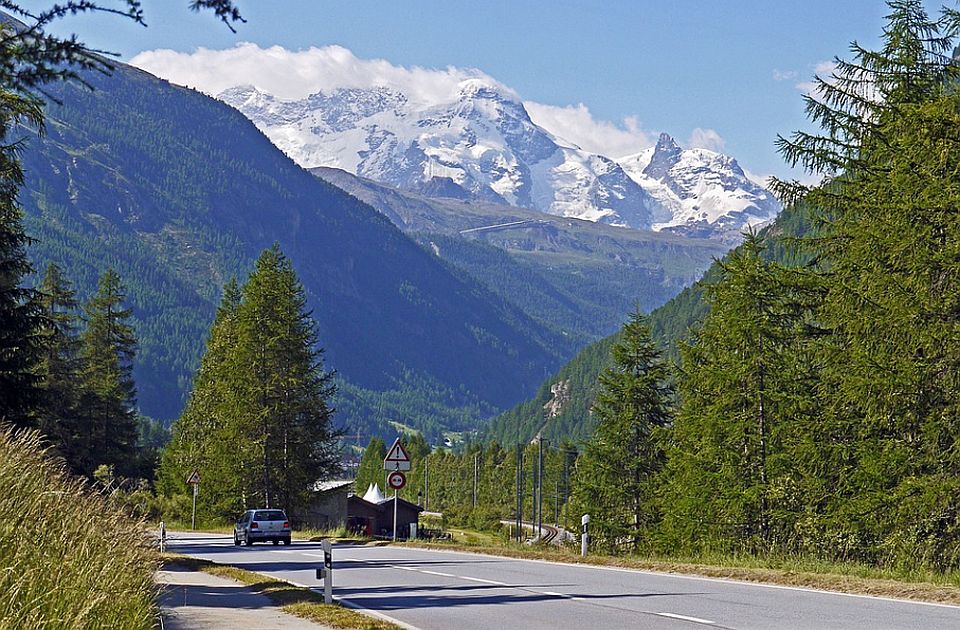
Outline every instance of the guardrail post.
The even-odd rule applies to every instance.
[[[166,530],[165,523],[161,520],[159,528],[159,544],[160,552],[163,553],[166,551]]]

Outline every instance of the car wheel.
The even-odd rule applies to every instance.
[[[244,536],[244,541],[246,546],[250,546],[254,543],[250,537],[248,532],[246,532]]]
[[[273,545],[278,545],[280,541],[276,539],[272,541]]]
[[[237,533],[235,531],[234,536],[234,544],[235,546],[239,546],[240,545],[240,541]]]
[[[291,539],[288,537],[283,540],[284,545],[288,545],[287,546],[291,544]]]

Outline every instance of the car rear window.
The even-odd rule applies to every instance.
[[[253,520],[260,521],[285,521],[287,519],[283,511],[279,510],[264,510],[262,511],[257,511],[254,516]]]

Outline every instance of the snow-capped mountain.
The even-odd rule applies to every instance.
[[[762,224],[775,218],[782,208],[771,192],[749,178],[734,158],[705,149],[681,149],[670,135],[661,134],[656,145],[637,154],[619,159],[619,163],[629,176],[669,210],[671,217],[668,221],[652,225],[654,230],[667,230],[691,235],[719,237],[738,241],[743,228]]]
[[[400,92],[388,88],[346,89],[317,93],[300,100],[281,100],[248,85],[223,91],[218,98],[244,113],[280,148],[303,167],[335,167],[383,183],[427,195],[482,200],[536,209],[547,213],[645,229],[669,219],[663,208],[610,158],[585,152],[555,137],[532,122],[521,102],[507,89],[483,79],[469,79],[459,83],[457,92],[445,103],[416,103]]]
[[[774,218],[779,209],[771,194],[749,180],[734,159],[702,149],[682,150],[665,134],[656,147],[618,161],[584,151],[535,124],[514,92],[488,78],[469,78],[458,82],[447,98],[426,101],[389,87],[345,88],[318,92],[298,100],[283,100],[249,85],[224,90],[218,97],[250,118],[274,143],[303,167],[333,167],[405,190],[436,197],[475,199],[530,208],[552,214],[642,229],[664,229],[711,237],[737,235],[741,227]]]

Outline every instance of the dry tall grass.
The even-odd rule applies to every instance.
[[[0,628],[114,628],[133,629],[154,627],[157,617],[153,576],[158,560],[143,527],[123,514],[105,498],[94,492],[82,481],[69,476],[58,463],[44,454],[37,434],[0,429]]]

